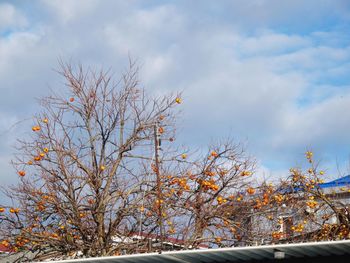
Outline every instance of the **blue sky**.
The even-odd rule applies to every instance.
[[[112,68],[118,75],[127,65],[128,54],[137,59],[141,65],[140,78],[145,88],[155,94],[178,91],[183,91],[184,100],[182,116],[179,120],[179,143],[195,148],[200,148],[217,139],[231,137],[246,144],[249,152],[256,157],[260,165],[259,176],[274,177],[288,173],[289,167],[301,164],[306,149],[313,149],[316,156],[331,175],[337,174],[337,164],[341,173],[347,173],[350,153],[350,113],[350,2],[345,0],[315,0],[187,1],[162,1],[60,0],[13,1],[0,1],[0,185],[14,183],[18,179],[10,164],[16,139],[26,135],[31,123],[28,119],[39,110],[36,99],[49,93],[50,89],[57,90],[63,88],[62,81],[54,71],[58,58],[97,67]],[[21,120],[21,124],[12,126]]]

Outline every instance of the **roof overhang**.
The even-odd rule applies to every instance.
[[[209,249],[193,250],[177,251],[158,253],[140,254],[117,256],[70,260],[56,261],[52,261],[50,262],[71,263],[86,263],[90,262],[113,263],[146,263],[150,262],[155,263],[167,262],[172,263],[216,262],[218,263],[222,262],[257,261],[275,260],[275,252],[283,252],[276,254],[284,255],[286,259],[310,257],[310,258],[324,256],[342,256],[346,255],[350,256],[350,240],[343,240],[341,241],[317,242],[272,245],[241,247],[223,248]]]

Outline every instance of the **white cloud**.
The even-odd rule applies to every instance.
[[[124,55],[129,52],[136,53],[136,56],[150,53],[150,55],[154,55],[168,48],[169,42],[174,41],[178,41],[181,36],[182,31],[186,28],[182,17],[172,5],[163,5],[165,6],[155,7],[151,9],[143,10],[134,10],[129,12],[127,16],[123,17],[122,21],[116,21],[116,19],[108,20],[104,27],[104,34],[103,36],[107,44],[110,48],[118,53],[120,52]]]
[[[341,19],[346,21],[350,20],[349,1],[345,0],[340,0],[336,1],[332,0],[311,0],[307,1],[301,0],[286,1],[274,0],[250,0],[252,1],[227,0],[225,5],[218,7],[214,3],[212,8],[220,9],[221,12],[230,17],[234,22],[254,30],[262,28],[277,27],[287,30],[298,28],[310,32],[316,27],[323,26],[325,17],[335,19]]]
[[[254,37],[248,37],[243,40],[238,46],[239,50],[245,55],[252,56],[259,56],[263,55],[268,56],[273,56],[277,55],[281,53],[287,53],[307,47],[312,44],[309,38],[295,35],[278,34],[271,32],[265,32],[264,34]]]
[[[343,63],[349,62],[350,56],[350,46],[342,48],[337,48],[325,46],[310,46],[291,53],[283,54],[271,59],[273,59],[277,69],[281,70],[285,69],[288,70],[295,69],[309,73],[310,71],[325,70],[330,68],[337,67]]]
[[[12,5],[7,3],[0,3],[0,32],[3,30],[11,30],[19,27],[23,27],[27,25],[27,21],[25,17]]]
[[[41,0],[42,4],[47,7],[51,14],[55,16],[61,23],[65,24],[68,22],[72,22],[72,19],[76,21],[80,18],[85,15],[91,14],[99,3],[101,4],[101,2],[96,0],[73,1],[69,0]]]
[[[0,65],[0,75],[9,74],[5,71],[12,71],[16,69],[10,67],[14,65],[13,63],[22,57],[28,56],[28,51],[35,46],[40,37],[36,34],[25,32],[21,32],[17,33],[13,33],[9,36],[0,40],[0,58],[1,56]]]
[[[347,114],[350,103],[350,91],[346,94],[341,96],[335,96],[306,108],[297,110],[290,112],[284,116],[285,121],[284,130],[281,130],[279,138],[276,138],[275,145],[283,145],[286,147],[300,146],[304,145],[307,146],[323,144],[332,144],[340,147],[349,140],[350,120],[350,116]]]

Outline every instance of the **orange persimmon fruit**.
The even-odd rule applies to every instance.
[[[218,153],[217,152],[213,150],[213,152],[212,150],[210,155],[213,157],[217,157],[218,155]]]
[[[32,131],[40,131],[41,127],[40,129],[40,126],[33,126],[32,129]]]
[[[23,175],[24,177],[26,173],[24,172],[26,171],[21,170],[17,172],[19,173],[18,174],[23,177]]]

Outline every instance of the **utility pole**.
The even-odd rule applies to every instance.
[[[162,200],[161,181],[161,179],[159,166],[159,156],[158,152],[160,149],[160,141],[159,126],[157,122],[154,126],[154,131],[155,151],[155,159],[156,185],[157,197],[158,211],[159,217],[158,215],[158,220],[160,239],[160,249],[159,253],[161,253],[163,249],[163,223],[162,216],[163,218],[162,212],[163,214],[162,207],[163,198]]]

